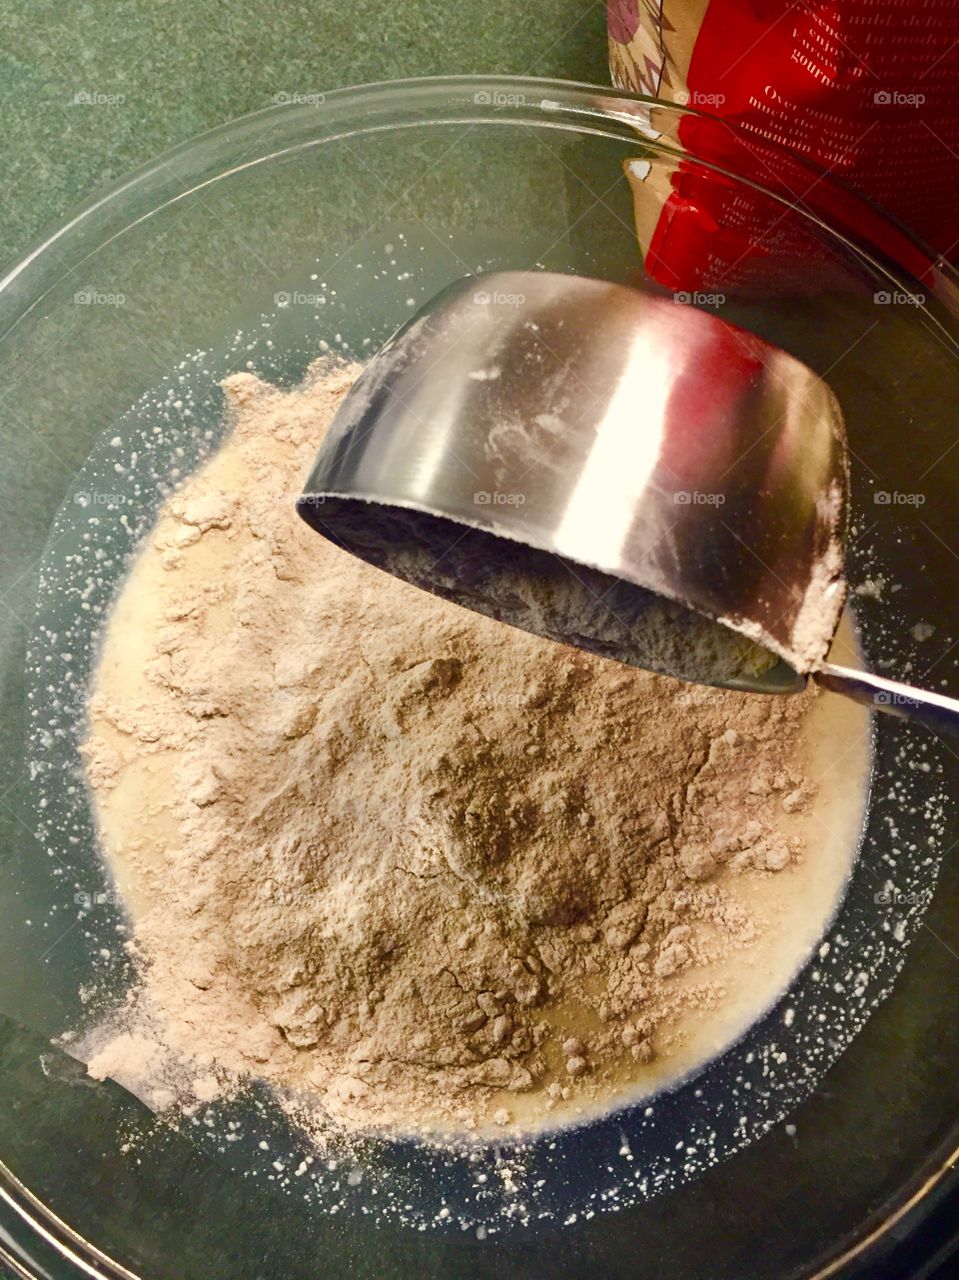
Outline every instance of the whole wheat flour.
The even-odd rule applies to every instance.
[[[133,949],[143,962],[142,998],[161,1019],[165,1040],[200,1066],[196,1096],[213,1097],[224,1077],[247,1073],[312,1094],[344,1126],[459,1129],[526,1121],[611,1099],[621,1089],[655,1081],[682,1046],[691,1021],[718,1016],[730,995],[722,968],[731,956],[746,956],[775,925],[763,908],[763,885],[788,875],[804,859],[802,815],[816,792],[803,763],[804,728],[817,695],[775,698],[697,689],[535,638],[421,593],[333,547],[299,520],[292,505],[324,431],[358,369],[325,366],[290,393],[242,372],[224,383],[234,430],[224,448],[168,501],[121,593],[103,644],[85,750],[106,848],[135,925]],[[147,1070],[150,1045],[129,1030],[89,1065],[94,1075],[118,1074],[134,1059]]]

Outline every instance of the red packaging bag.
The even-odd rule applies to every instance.
[[[617,86],[691,107],[703,114],[684,117],[677,130],[683,150],[793,199],[870,240],[920,278],[929,278],[940,260],[959,256],[959,3],[955,0],[838,0],[832,3],[790,3],[786,0],[679,0],[610,0],[608,7],[611,70]],[[716,183],[705,192],[689,170],[683,179],[675,178],[658,227],[647,236],[650,274],[673,287],[696,287],[721,277],[723,256],[707,224],[726,229],[728,263],[749,252],[748,228],[740,210],[741,237]],[[841,184],[848,185],[891,214],[933,248],[924,256],[853,200],[843,209]],[[781,161],[784,148],[797,158],[794,172]],[[704,238],[711,240],[710,263],[704,262]]]

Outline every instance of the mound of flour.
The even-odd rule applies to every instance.
[[[358,369],[324,366],[296,391],[283,392],[244,372],[224,383],[234,430],[223,449],[167,502],[125,584],[103,642],[85,751],[107,852],[131,911],[143,985],[127,1013],[150,1007],[152,1036],[198,1064],[204,1098],[227,1078],[249,1074],[314,1095],[333,1119],[351,1127],[455,1128],[502,1124],[605,1098],[670,1058],[691,1010],[708,1017],[729,995],[712,970],[727,956],[749,949],[768,924],[735,887],[777,875],[803,854],[791,820],[813,791],[800,766],[803,727],[815,693],[783,699],[697,689],[533,637],[419,592],[338,550],[299,520],[293,505],[321,437]],[[95,1075],[150,1071],[149,1043],[128,1026],[89,1065]]]

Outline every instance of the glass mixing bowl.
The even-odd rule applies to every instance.
[[[959,625],[952,504],[959,473],[954,407],[959,399],[954,277],[829,178],[725,131],[718,138],[696,113],[592,87],[530,80],[452,78],[341,91],[244,118],[168,154],[83,209],[0,280],[3,751],[0,1030],[0,1256],[22,1276],[252,1277],[603,1274],[680,1280],[897,1273],[900,1242],[946,1191],[959,1114],[954,1009],[958,991],[957,757],[950,745],[886,716],[876,726],[872,791],[858,864],[830,932],[780,1003],[720,1059],[654,1102],[517,1146],[438,1155],[412,1144],[374,1144],[350,1165],[321,1162],[294,1176],[291,1137],[265,1109],[234,1120],[245,1140],[227,1144],[215,1120],[165,1128],[117,1085],[93,1082],[54,1039],[83,1023],[97,1002],[121,997],[129,973],[101,939],[123,916],[100,867],[76,748],[97,620],[173,472],[172,458],[117,473],[111,440],[132,446],[159,408],[182,427],[181,472],[212,447],[222,430],[219,377],[246,366],[291,385],[320,349],[367,354],[438,289],[472,271],[552,269],[622,281],[716,311],[791,351],[828,379],[845,410],[854,462],[849,567],[865,659],[884,674],[958,692],[953,645]],[[672,199],[680,241],[654,238],[663,198]],[[79,600],[76,575],[96,564],[95,586]],[[735,241],[717,241],[738,218]],[[255,1162],[265,1132],[271,1155]]]

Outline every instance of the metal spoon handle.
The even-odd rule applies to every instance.
[[[826,663],[813,674],[818,683],[834,692],[844,695],[870,708],[922,724],[934,730],[959,736],[959,700],[943,695],[886,679],[871,673]]]

